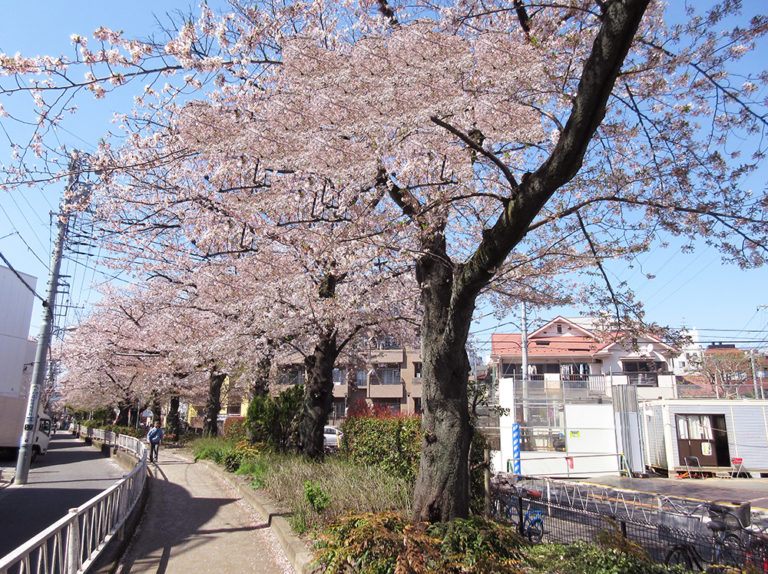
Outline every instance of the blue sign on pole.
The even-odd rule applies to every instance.
[[[521,474],[520,451],[520,424],[512,424],[513,454],[513,473],[519,475]]]

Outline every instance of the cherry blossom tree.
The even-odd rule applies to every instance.
[[[740,188],[740,177],[755,170],[764,152],[760,138],[746,159],[728,147],[732,138],[765,132],[764,75],[755,74],[738,87],[729,80],[727,67],[766,33],[766,18],[757,15],[745,26],[721,33],[725,20],[738,6],[718,6],[707,15],[669,29],[663,25],[660,6],[643,0],[538,4],[527,9],[524,2],[443,7],[438,14],[399,14],[391,5],[379,3],[384,19],[365,20],[347,35],[332,25],[283,40],[282,63],[257,83],[227,86],[205,103],[189,103],[178,127],[188,148],[213,157],[228,171],[233,156],[254,165],[264,163],[278,172],[311,174],[345,192],[343,202],[357,207],[364,237],[376,220],[382,235],[395,228],[409,230],[390,241],[413,254],[424,313],[421,330],[424,391],[424,442],[415,502],[416,519],[441,520],[467,515],[467,458],[469,443],[466,340],[478,295],[495,289],[525,300],[553,290],[539,288],[555,271],[593,267],[607,280],[602,261],[647,250],[659,230],[717,244],[726,258],[748,267],[765,262],[766,197]],[[606,281],[609,302],[623,320],[630,299]]]
[[[176,89],[146,92],[138,111],[123,118],[125,142],[106,141],[94,163],[103,178],[102,215],[115,223],[114,250],[141,247],[142,272],[156,277],[218,255],[253,254],[285,230],[296,230],[284,244],[299,250],[323,234],[363,247],[359,259],[311,257],[318,308],[341,297],[320,297],[324,285],[338,289],[351,269],[410,258],[420,290],[424,440],[414,508],[415,519],[433,521],[467,515],[469,430],[466,341],[478,297],[488,295],[500,304],[522,300],[546,302],[595,294],[595,276],[606,281],[600,293],[622,323],[638,310],[630,296],[609,282],[604,263],[649,249],[660,232],[718,245],[725,259],[746,267],[763,265],[766,251],[766,193],[747,190],[744,179],[755,172],[764,154],[766,120],[765,73],[737,67],[768,30],[765,15],[740,16],[739,2],[724,2],[673,27],[664,24],[661,4],[647,0],[425,3],[399,4],[382,1],[357,5],[294,4],[284,10],[242,8],[215,25],[212,15],[181,29],[160,56],[152,44],[136,46],[107,31],[99,34],[120,52],[134,48],[138,62],[158,57],[173,59],[170,68],[191,70]],[[584,293],[552,279],[557,273],[575,274],[586,269]],[[16,75],[28,65],[15,59],[2,65]],[[121,82],[112,71],[92,85]],[[331,344],[319,358],[333,354],[332,331],[325,331]],[[16,181],[28,180],[29,171],[19,166]],[[61,71],[59,61],[34,62]]]

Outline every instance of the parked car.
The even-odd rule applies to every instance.
[[[343,434],[341,430],[336,427],[332,426],[324,426],[324,448],[327,450],[336,450],[339,448]]]

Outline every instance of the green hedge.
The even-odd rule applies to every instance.
[[[360,416],[348,418],[342,425],[343,435],[341,449],[353,461],[359,464],[378,467],[393,476],[415,481],[418,472],[421,442],[421,416]]]

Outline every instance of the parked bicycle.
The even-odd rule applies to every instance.
[[[668,498],[663,498],[660,506],[668,505],[671,510],[659,508],[659,536],[675,543],[668,552],[665,561],[667,565],[681,565],[687,569],[702,570],[708,564],[726,566],[741,566],[744,561],[745,551],[740,533],[750,524],[750,504],[728,505],[716,502],[708,502],[697,505],[693,510],[688,511],[675,504]]]
[[[512,494],[509,498],[504,511],[504,517],[511,522],[516,525],[518,532],[532,543],[537,543],[541,542],[544,532],[544,511],[531,507],[531,501],[541,499],[541,492],[523,487],[519,488],[513,487]]]
[[[768,533],[765,528],[762,529],[754,529],[749,532],[745,552],[745,564],[750,568],[749,572],[764,574],[768,574]]]

